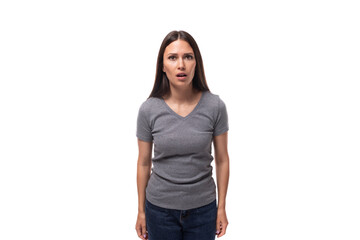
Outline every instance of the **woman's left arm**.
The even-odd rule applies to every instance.
[[[226,197],[228,185],[229,177],[229,159],[227,147],[228,131],[222,134],[214,137],[213,142],[214,140],[215,157],[216,173],[218,193],[218,208],[217,215],[216,228],[218,237],[222,236],[226,233],[226,229],[228,225],[228,221],[227,219],[225,207],[226,203]]]

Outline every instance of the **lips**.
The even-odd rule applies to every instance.
[[[175,75],[178,77],[184,77],[188,76],[184,73],[179,73]]]

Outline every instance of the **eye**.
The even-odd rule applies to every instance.
[[[192,55],[187,55],[186,58],[190,60],[194,58],[193,57]]]
[[[174,56],[169,56],[168,59],[173,60],[177,58]]]

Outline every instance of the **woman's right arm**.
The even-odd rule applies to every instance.
[[[146,187],[150,176],[151,166],[152,148],[153,142],[146,142],[138,139],[138,144],[139,152],[137,166],[137,179],[138,201],[138,213],[136,225],[136,230],[138,235],[142,240],[147,239],[146,223],[145,212],[145,193]]]

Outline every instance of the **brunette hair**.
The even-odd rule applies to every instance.
[[[162,98],[162,96],[167,95],[170,90],[170,86],[169,81],[166,75],[163,71],[163,57],[166,47],[171,43],[179,39],[183,40],[189,43],[192,48],[194,52],[196,63],[194,78],[193,77],[192,84],[193,88],[195,88],[201,91],[210,91],[207,85],[204,70],[201,54],[197,44],[193,37],[188,33],[184,31],[172,31],[164,38],[159,50],[156,67],[156,73],[154,85],[151,93],[148,98],[153,97]]]

